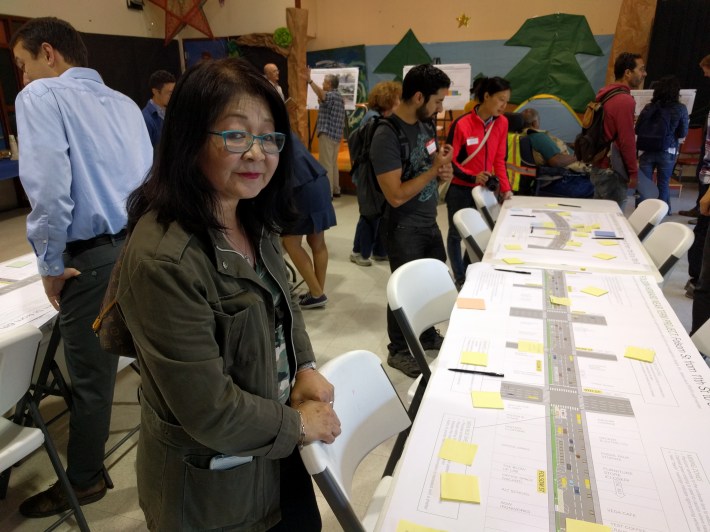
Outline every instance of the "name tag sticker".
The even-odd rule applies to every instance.
[[[436,152],[437,147],[436,144],[435,139],[430,139],[426,144],[426,149],[429,155],[431,155]]]
[[[466,143],[467,141],[467,146],[478,145],[479,143],[479,138],[477,137],[468,137]]]

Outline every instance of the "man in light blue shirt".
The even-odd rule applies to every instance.
[[[10,44],[18,67],[28,83],[16,98],[18,137],[21,146],[20,177],[32,207],[27,223],[27,237],[34,250],[47,297],[58,311],[65,355],[72,386],[67,474],[82,505],[99,500],[106,492],[103,464],[104,447],[108,434],[117,362],[117,357],[101,350],[91,325],[99,310],[112,268],[125,238],[126,212],[125,204],[128,194],[142,182],[152,164],[152,147],[140,110],[131,99],[105,86],[97,72],[87,68],[87,52],[79,34],[70,24],[55,18],[37,18],[29,21],[16,32]],[[51,488],[24,501],[19,511],[27,517],[43,517],[64,511],[70,506],[58,482]]]

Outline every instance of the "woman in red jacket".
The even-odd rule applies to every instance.
[[[468,258],[462,258],[461,239],[453,223],[453,214],[462,208],[473,207],[472,187],[485,185],[492,176],[498,177],[500,194],[504,201],[513,195],[506,173],[506,157],[508,122],[503,114],[511,95],[510,82],[500,77],[484,78],[477,86],[476,97],[480,103],[470,112],[460,117],[452,123],[447,140],[454,148],[453,161],[454,176],[446,196],[449,225],[447,240],[447,251],[457,286],[463,285]]]

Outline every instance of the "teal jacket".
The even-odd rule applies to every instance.
[[[278,237],[264,232],[256,246],[264,264],[281,288],[285,308],[275,310],[272,295],[243,257],[232,251],[221,233],[213,232],[201,238],[184,231],[176,222],[165,228],[150,213],[139,220],[128,241],[118,288],[118,302],[135,343],[141,366],[142,392],[141,428],[137,457],[138,498],[150,530],[207,530],[227,528],[231,530],[259,531],[268,529],[279,521],[279,460],[293,453],[300,436],[299,413],[278,401],[277,373],[274,341],[276,312],[281,310],[293,380],[298,365],[315,360],[299,308],[291,300]],[[255,457],[250,462],[228,470],[209,470],[209,460],[217,454]]]

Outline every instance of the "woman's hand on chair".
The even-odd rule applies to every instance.
[[[306,401],[295,407],[301,414],[305,432],[304,443],[309,443],[315,441],[322,441],[326,443],[332,443],[341,432],[341,426],[340,421],[333,408],[332,404],[327,402],[311,401]]]

